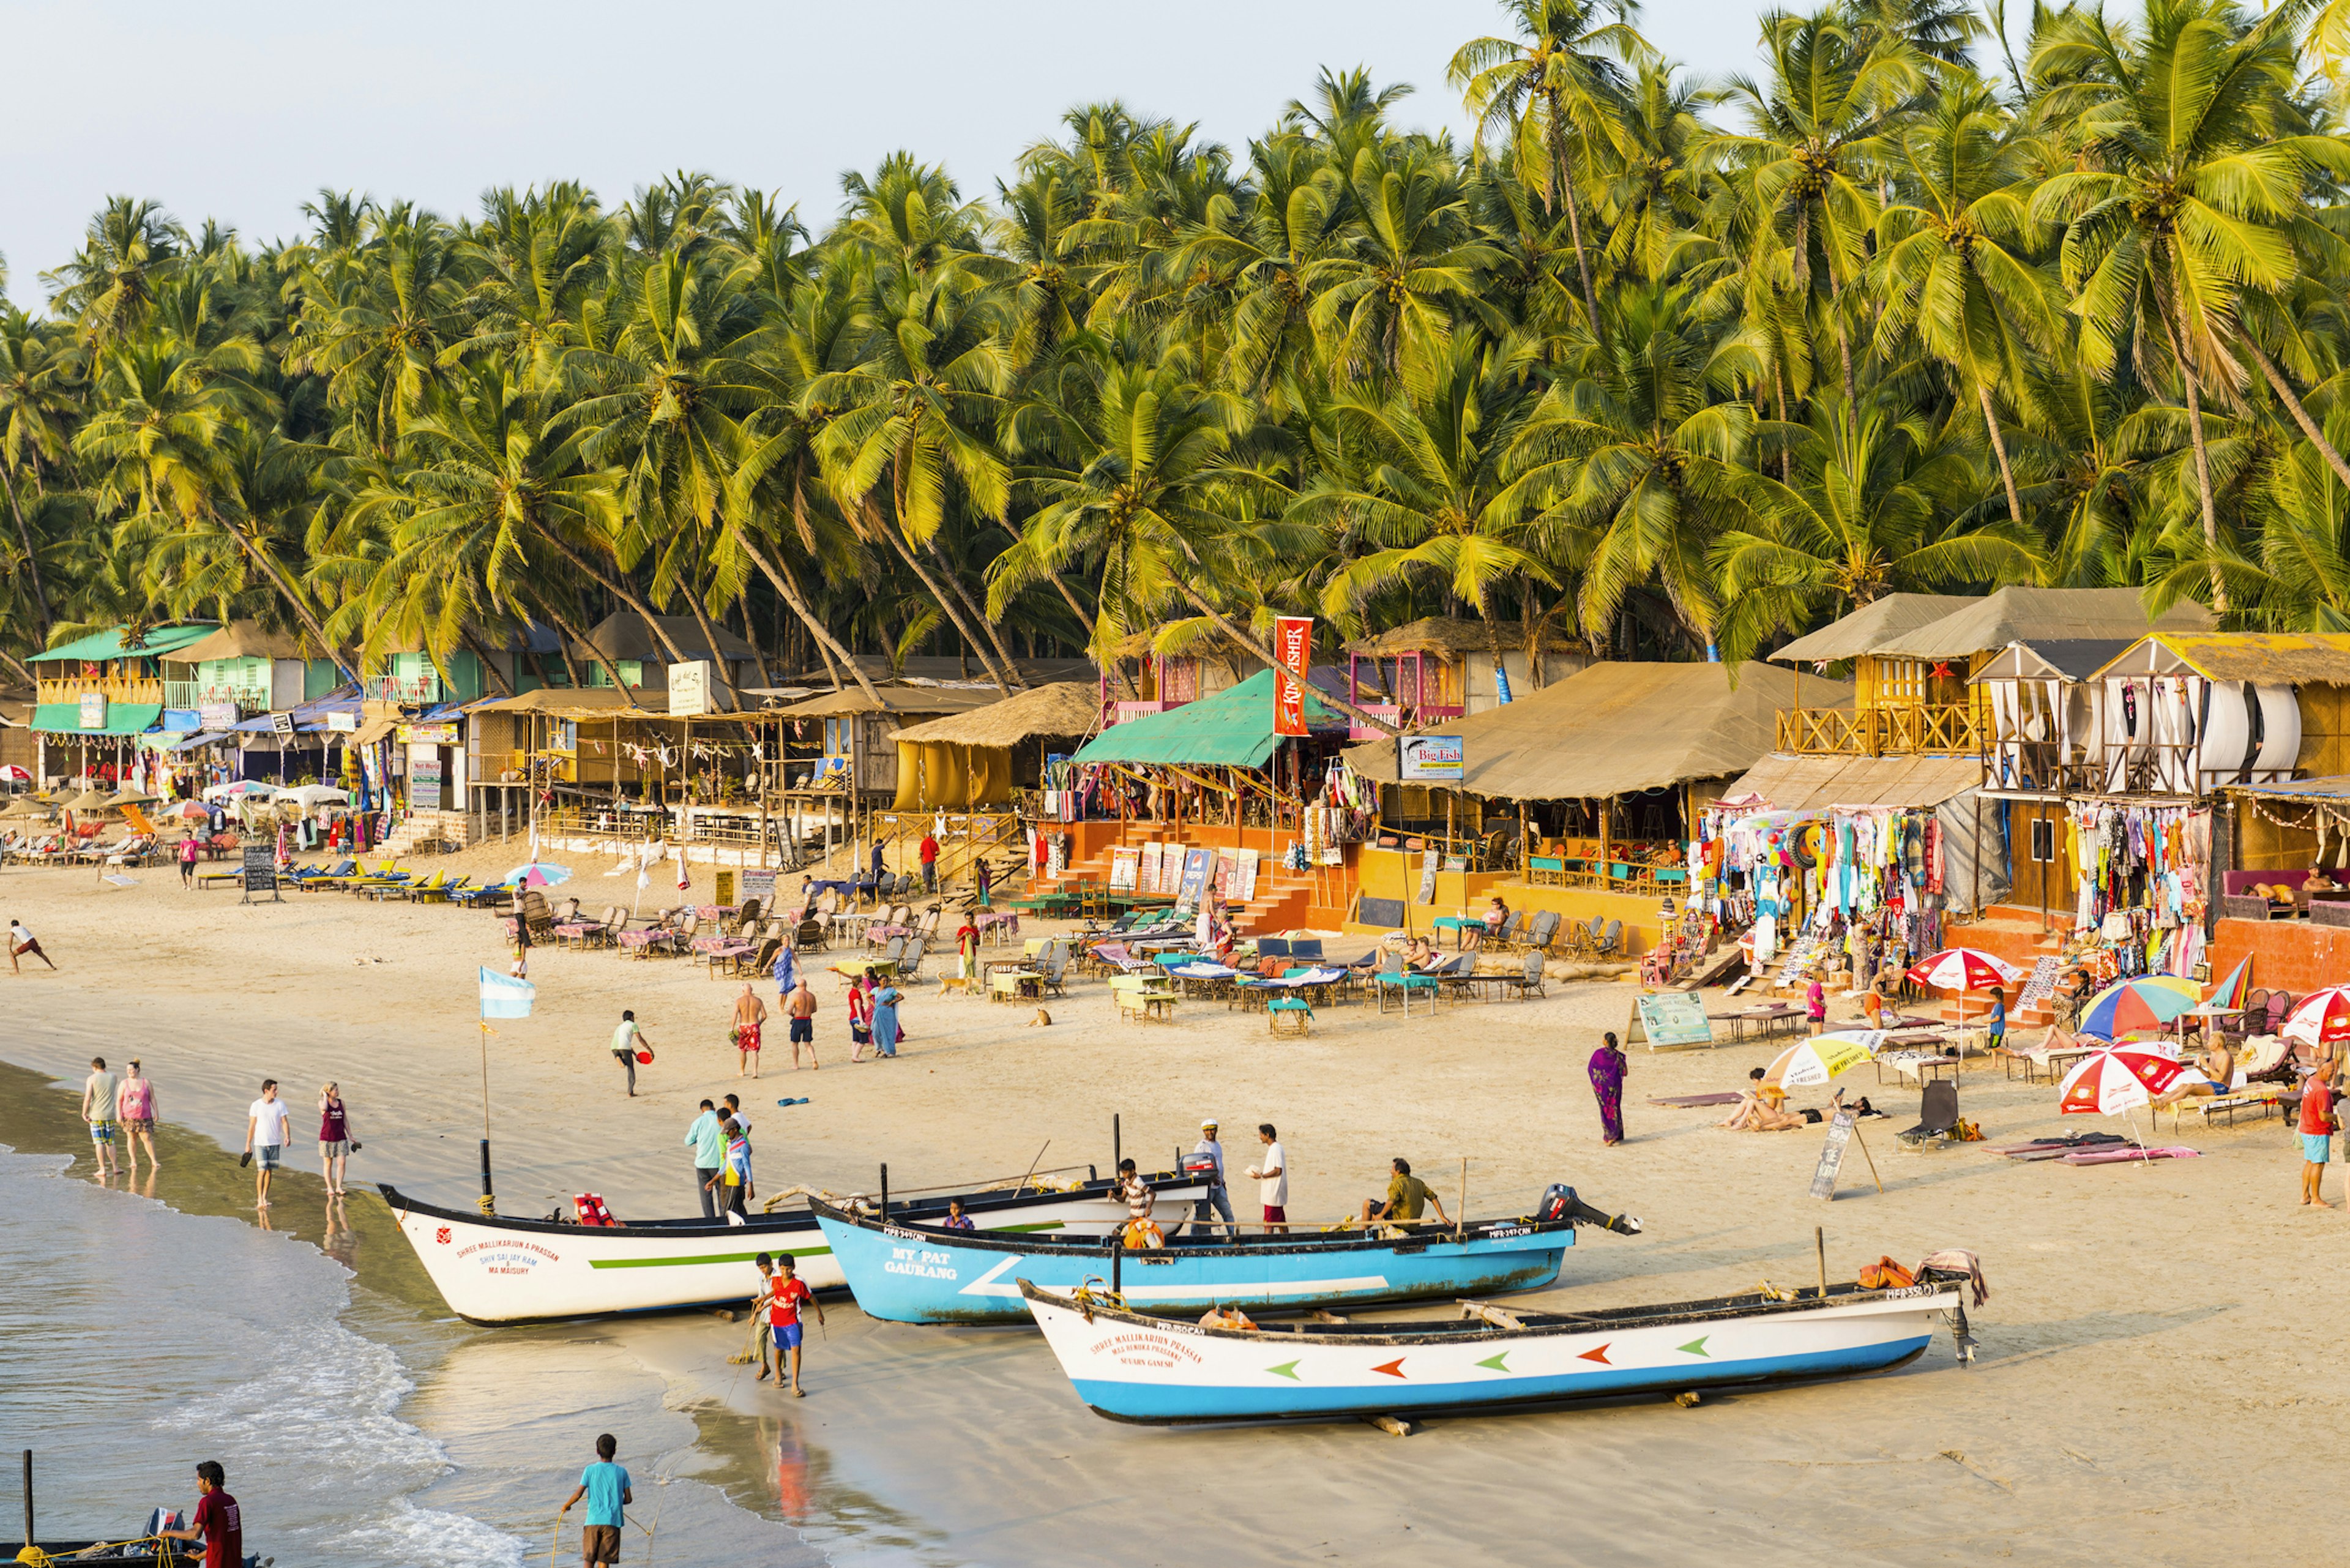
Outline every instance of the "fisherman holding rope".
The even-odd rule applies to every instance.
[[[594,1445],[598,1461],[584,1469],[578,1486],[557,1512],[561,1516],[584,1497],[588,1500],[582,1532],[582,1568],[614,1568],[619,1560],[626,1505],[634,1501],[628,1470],[615,1463],[617,1438],[608,1432],[598,1437]]]

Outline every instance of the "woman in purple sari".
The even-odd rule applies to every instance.
[[[1602,1118],[1604,1144],[1612,1146],[1623,1142],[1622,1096],[1628,1063],[1614,1033],[1607,1033],[1588,1061],[1588,1074]]]

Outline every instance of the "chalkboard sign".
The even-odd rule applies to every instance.
[[[1841,1164],[1854,1134],[1856,1121],[1852,1112],[1840,1110],[1830,1120],[1828,1131],[1810,1188],[1810,1197],[1822,1199],[1833,1199],[1839,1177]]]
[[[1378,928],[1400,929],[1405,926],[1405,906],[1402,900],[1365,896],[1358,900],[1357,908],[1357,923]]]
[[[1637,1038],[1644,1038],[1651,1049],[1713,1044],[1711,1026],[1700,997],[1693,992],[1670,991],[1639,997],[1636,1004]]]
[[[272,901],[282,902],[276,868],[275,844],[265,841],[245,843],[242,846],[242,878],[244,892],[241,902],[252,903],[257,892],[268,892]]]

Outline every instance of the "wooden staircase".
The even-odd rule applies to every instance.
[[[1235,934],[1247,936],[1315,925],[1316,883],[1313,876],[1276,867],[1261,850],[1255,896],[1246,903],[1230,905]],[[1081,883],[1107,886],[1114,849],[1152,840],[1197,844],[1188,830],[1170,830],[1163,825],[1136,824],[1094,856],[1073,862],[1058,875],[1031,877],[1028,888],[1032,893],[1073,890]]]
[[[1976,921],[1945,928],[1945,947],[1971,947],[1995,955],[2023,971],[2026,981],[2040,958],[2060,955],[2069,933],[2069,914],[2060,911],[2050,918],[2044,932],[2040,910],[1992,905]],[[2024,983],[2023,980],[2003,989],[2010,1032],[2045,1030],[2055,1019],[2053,999],[2038,999],[2028,1008],[2018,1009],[2016,1003]],[[1988,1010],[1987,993],[1946,995],[1939,1004],[1938,1015],[1946,1022],[1960,1023],[1978,1021]]]

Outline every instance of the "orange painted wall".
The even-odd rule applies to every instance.
[[[2230,919],[2219,921],[2210,949],[2210,971],[2215,982],[2248,954],[2253,959],[2249,982],[2257,987],[2285,990],[2298,997],[2319,988],[2350,981],[2350,928],[2312,925],[2304,921],[2262,921]]]

